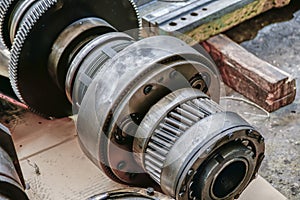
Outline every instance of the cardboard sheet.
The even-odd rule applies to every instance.
[[[90,161],[86,157],[81,150],[77,141],[76,132],[74,123],[71,119],[67,118],[52,121],[46,120],[30,113],[25,113],[11,129],[12,130],[25,179],[31,189],[26,190],[31,200],[77,200],[85,199],[93,195],[113,189],[124,188],[128,186],[118,184],[112,181],[108,178]],[[259,176],[256,180],[252,182],[245,192],[241,195],[240,200],[282,200],[287,199],[269,184],[269,183]]]

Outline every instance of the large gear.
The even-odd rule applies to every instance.
[[[0,3],[0,41],[5,47],[10,48],[11,46],[10,36],[8,33],[8,23],[10,14],[8,13],[11,13],[15,4],[17,3],[17,0],[2,0]]]
[[[27,12],[22,19],[11,50],[11,58],[9,66],[9,72],[12,86],[19,99],[29,106],[32,110],[45,116],[58,117],[65,116],[72,113],[71,105],[62,89],[54,83],[48,71],[48,60],[51,48],[57,37],[67,26],[80,19],[88,17],[98,17],[108,22],[119,31],[123,31],[140,28],[141,23],[138,12],[132,1],[124,0],[118,3],[109,1],[96,1],[98,0],[86,1],[80,0],[75,3],[70,0],[41,0],[34,3]],[[108,28],[104,29],[99,26],[99,30],[90,29],[91,35],[101,34],[113,31]],[[133,36],[137,38],[139,33],[135,32]],[[113,10],[112,14],[107,17],[110,10]],[[48,36],[46,39],[44,35]]]

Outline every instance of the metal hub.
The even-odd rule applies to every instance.
[[[221,107],[211,100],[203,93],[198,90],[192,89],[180,89],[168,95],[155,104],[149,111],[141,123],[136,134],[133,145],[136,159],[157,183],[161,185],[163,191],[173,197],[180,199],[232,199],[238,197],[248,184],[256,175],[259,166],[264,154],[264,145],[262,141],[262,137],[245,121],[234,113],[224,112]],[[253,136],[246,133],[252,130]]]

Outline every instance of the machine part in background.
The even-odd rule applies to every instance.
[[[192,30],[197,27],[201,25],[222,17],[226,14],[234,11],[244,7],[249,4],[253,3],[256,0],[224,0],[220,1],[216,0],[200,0],[172,1],[155,1],[153,0],[145,1],[135,0],[138,4],[139,8],[143,21],[143,26],[152,27],[152,31],[156,33],[170,33],[179,32],[184,33]]]
[[[17,200],[27,200],[28,198],[24,191],[25,185],[18,159],[12,139],[9,130],[0,123],[0,199]]]
[[[173,200],[173,198],[171,198],[158,192],[157,192],[152,188],[143,189],[141,188],[131,188],[133,187],[129,188],[111,191],[96,195],[87,199],[88,200],[108,200],[112,199],[117,200],[132,200]]]
[[[134,29],[139,30],[141,24],[138,13],[135,6],[131,1],[127,0],[112,1],[108,0],[89,0],[91,1],[78,0],[75,2],[71,0],[45,0],[35,1],[27,0],[23,1],[19,0],[6,0],[1,2],[0,11],[0,23],[1,37],[8,48],[11,48],[11,57],[9,67],[10,78],[13,88],[19,99],[29,106],[34,111],[45,116],[60,117],[72,114],[72,107],[65,94],[64,85],[65,76],[68,70],[68,62],[72,60],[72,56],[85,44],[99,35],[117,30],[122,31]],[[132,33],[132,37],[138,38],[138,32]],[[10,40],[14,37],[14,41]]]
[[[264,154],[264,144],[262,136],[251,126],[236,114],[224,112],[217,103],[220,96],[220,81],[218,71],[208,54],[201,47],[193,48],[177,38],[168,36],[157,36],[138,40],[139,26],[139,19],[133,3],[123,0],[119,2],[106,0],[98,1],[46,0],[28,1],[7,1],[2,8],[1,26],[9,27],[9,30],[2,29],[3,38],[12,39],[10,66],[10,77],[13,88],[19,98],[35,111],[49,117],[60,117],[70,114],[70,105],[73,104],[74,112],[78,112],[77,129],[80,144],[86,155],[114,181],[133,186],[160,188],[171,197],[178,199],[235,199],[256,175]],[[126,33],[117,32],[132,28],[136,28]]]

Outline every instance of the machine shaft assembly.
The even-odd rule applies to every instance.
[[[0,123],[0,199],[7,200],[26,200],[28,199],[24,191],[25,185],[18,159],[12,139],[9,130]]]
[[[217,70],[212,60],[202,48],[194,49],[178,38],[167,36],[158,36],[139,39],[141,25],[138,13],[133,2],[126,0],[113,1],[107,0],[41,0],[37,1],[27,0],[3,0],[0,6],[0,31],[2,40],[11,51],[9,69],[12,86],[17,96],[35,112],[47,117],[61,117],[77,113],[77,132],[82,149],[90,159],[96,165],[113,180],[125,184],[142,187],[153,187],[176,199],[233,199],[238,197],[256,175],[264,155],[264,139],[256,130],[237,114],[224,111],[218,104],[220,93],[220,82]]]

